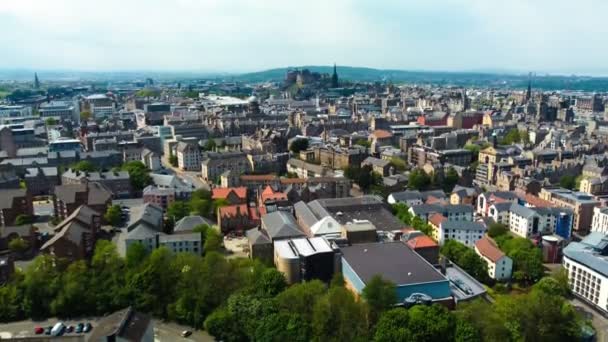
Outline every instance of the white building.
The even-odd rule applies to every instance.
[[[63,121],[74,120],[77,122],[79,121],[79,113],[75,109],[73,103],[62,101],[53,101],[41,104],[39,109],[40,117],[43,118],[52,118]]]
[[[31,107],[27,106],[19,105],[0,105],[0,118],[21,117],[27,117],[32,116],[32,111]]]
[[[328,238],[338,238],[341,236],[342,228],[341,224],[337,221],[331,216],[326,216],[314,224],[310,228],[310,233],[314,236],[324,236]]]
[[[608,234],[608,207],[595,207],[592,221],[591,232],[600,232],[604,234]]]
[[[386,200],[390,204],[394,204],[401,203],[405,204],[409,207],[416,205],[420,205],[424,203],[422,194],[418,191],[403,191],[401,192],[391,193]]]
[[[486,231],[486,226],[478,222],[462,221],[444,221],[440,223],[438,232],[439,244],[442,245],[449,240],[455,240],[471,248],[475,245],[475,243],[483,237]]]
[[[485,236],[475,243],[475,252],[484,260],[485,260],[488,266],[488,276],[493,279],[500,281],[510,280],[512,273],[513,261],[500,250],[496,244],[491,238]]]
[[[191,253],[198,255],[201,255],[202,253],[201,233],[178,233],[169,235],[163,234],[158,235],[157,247],[166,247],[174,253],[180,253],[184,252]]]
[[[493,218],[495,222],[503,224],[508,227],[509,225],[510,212],[510,208],[512,204],[511,202],[504,202],[500,203],[495,203],[490,205],[487,213],[487,217]]]
[[[522,206],[518,204],[512,204],[509,213],[509,230],[513,233],[521,237],[528,238],[535,234],[539,232],[539,228],[540,216],[533,209]]]
[[[177,156],[178,162],[178,166],[181,170],[190,171],[201,171],[201,154],[199,146],[193,143],[179,142],[176,149]]]
[[[592,232],[580,242],[572,242],[564,249],[563,264],[567,272],[569,284],[572,291],[577,297],[581,298],[603,312],[608,314],[608,236],[599,232]]]

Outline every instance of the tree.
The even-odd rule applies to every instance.
[[[262,316],[255,332],[255,341],[288,341],[303,342],[310,341],[310,326],[309,321],[304,320],[298,313],[274,313],[267,316]]]
[[[144,189],[148,185],[152,183],[152,179],[150,175],[149,176],[150,170],[140,161],[132,161],[124,164],[121,169],[129,173],[130,180],[132,185],[134,189],[140,191]]]
[[[50,117],[45,120],[45,125],[48,126],[52,126],[57,125],[57,120],[51,117]]]
[[[15,225],[19,226],[22,225],[30,224],[33,222],[33,218],[29,215],[23,214],[19,214],[15,219]]]
[[[217,147],[217,143],[216,145],[215,139],[211,138],[209,138],[206,143],[204,147],[204,150],[207,151],[214,151]]]
[[[237,318],[226,308],[222,308],[213,312],[212,314],[207,317],[204,323],[205,330],[209,332],[216,340],[229,342],[244,341],[247,339],[241,325],[238,322]]]
[[[276,298],[277,308],[281,311],[295,313],[299,314],[302,317],[309,323],[313,317],[313,307],[316,302],[326,291],[326,285],[318,280],[313,280],[308,282],[300,283],[295,284],[289,287],[284,291],[278,294]]]
[[[74,171],[87,172],[93,172],[97,170],[97,168],[91,161],[85,160],[83,160],[79,162],[72,165],[71,167]]]
[[[408,188],[418,190],[426,190],[430,184],[431,180],[424,170],[418,169],[414,169],[410,174],[408,180]]]
[[[446,193],[450,193],[458,182],[460,178],[460,177],[457,172],[453,167],[450,167],[446,173],[446,174],[443,181],[443,189]]]
[[[148,254],[146,248],[141,242],[130,244],[126,252],[126,265],[130,268],[135,268],[140,265],[144,262]]]
[[[115,227],[119,225],[121,221],[121,217],[122,211],[120,206],[118,205],[113,205],[109,207],[104,215],[104,218],[106,222]]]
[[[294,140],[293,140],[289,148],[289,150],[293,153],[297,155],[298,154],[302,151],[307,150],[309,146],[309,142],[308,139],[305,139],[299,138]]]
[[[493,238],[506,234],[510,230],[503,224],[499,223],[495,222],[496,223],[491,223],[488,228],[487,235]]]
[[[363,139],[357,139],[354,144],[357,145],[367,148],[370,148],[371,146],[371,142],[367,140]]]
[[[23,314],[21,309],[22,299],[20,292],[16,286],[10,283],[0,286],[0,322],[8,322],[18,320],[22,318]]]
[[[407,164],[405,160],[399,157],[391,157],[390,160],[391,164],[394,166],[397,171],[404,171],[406,168]]]
[[[354,296],[348,289],[341,287],[334,287],[329,289],[325,295],[318,299],[313,308],[313,318],[312,323],[313,339],[317,341],[367,341],[367,336],[368,332],[367,327],[366,312],[364,304],[355,300]]]
[[[444,243],[444,244],[441,248],[441,253],[446,257],[462,268],[468,273],[481,282],[485,282],[488,280],[487,269],[487,263],[477,255],[474,250],[455,240],[451,239]]]
[[[167,209],[167,216],[172,222],[176,222],[183,218],[184,217],[189,215],[190,213],[190,209],[188,203],[181,201],[177,201],[170,204]]]
[[[344,172],[345,176],[353,181],[358,184],[360,188],[364,191],[368,190],[372,186],[380,184],[382,179],[382,176],[374,172],[372,167],[370,165],[366,165],[362,167],[354,166],[345,167]]]
[[[176,155],[171,154],[169,157],[169,162],[172,166],[177,167],[178,165],[178,159]]]
[[[208,229],[205,235],[204,249],[205,253],[213,252],[217,252],[220,251],[223,243],[223,238],[220,232],[216,229]]]
[[[370,309],[370,320],[372,324],[376,323],[382,313],[390,308],[397,303],[397,297],[395,284],[389,281],[385,280],[379,275],[374,275],[369,281],[362,291],[362,296],[366,301]]]
[[[85,315],[90,312],[90,307],[95,305],[95,297],[90,295],[90,274],[85,261],[80,260],[70,264],[65,273],[61,279],[61,285],[58,293],[54,299],[50,303],[51,312],[55,315],[61,317],[69,317]]]
[[[8,245],[9,249],[13,252],[18,253],[22,253],[26,251],[29,247],[29,243],[21,237],[17,237],[12,239],[11,239]]]
[[[559,183],[561,187],[572,190],[573,189],[576,187],[576,177],[571,175],[565,175],[560,178]]]
[[[456,319],[442,306],[436,304],[431,306],[417,305],[408,310],[401,308],[393,309],[384,313],[381,317],[376,327],[375,337],[375,341],[389,342],[396,341],[450,341],[454,340],[456,328]]]
[[[256,294],[260,296],[273,297],[277,295],[283,291],[287,286],[284,274],[274,268],[268,268],[262,272],[261,276],[256,279],[254,286],[256,290]]]
[[[92,114],[88,111],[84,111],[80,113],[80,117],[81,121],[88,121],[92,116]]]

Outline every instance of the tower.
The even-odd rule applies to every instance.
[[[40,88],[40,84],[39,79],[37,75],[37,73],[35,73],[34,83],[34,87],[35,89],[39,89]]]
[[[334,65],[333,74],[331,80],[331,84],[332,88],[336,88],[339,86],[338,79],[337,68],[335,62]]]

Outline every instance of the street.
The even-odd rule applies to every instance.
[[[154,319],[154,329],[155,341],[161,342],[168,341],[187,341],[210,342],[215,340],[204,331],[195,331],[191,328],[174,323],[164,322],[160,320]],[[34,329],[37,325],[45,328],[53,325],[59,321],[56,319],[48,319],[50,320],[38,321],[27,320],[9,323],[4,323],[0,325],[0,338],[29,337],[35,336]],[[67,325],[75,325],[79,323],[91,322],[94,330],[99,321],[99,318],[91,318],[87,317],[80,320],[61,320]],[[192,330],[193,334],[187,338],[181,338],[181,332],[185,330]],[[88,338],[89,334],[85,334],[85,342]],[[68,336],[77,334],[65,334]]]

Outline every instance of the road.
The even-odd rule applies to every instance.
[[[165,167],[164,171],[168,174],[175,174],[182,178],[189,183],[194,185],[196,189],[201,189],[210,190],[210,186],[199,177],[201,173],[194,171],[183,171],[176,167],[166,164],[162,164]]]
[[[586,318],[588,319],[590,318],[594,327],[596,331],[596,341],[601,342],[608,342],[608,319],[603,316],[593,309],[586,303],[576,298],[570,300],[571,304]]]
[[[180,334],[185,330],[192,330],[191,328],[173,323],[169,323],[154,319],[154,333],[155,341],[159,342],[170,341],[181,341],[186,342],[190,341],[203,342],[211,342],[215,340],[204,331],[193,331],[193,334],[187,338],[182,338]],[[50,320],[38,321],[27,320],[9,323],[4,323],[0,325],[0,335],[3,338],[18,337],[29,337],[34,336],[34,328],[37,326],[45,327],[52,326],[59,321],[56,319],[48,319]],[[68,325],[75,325],[80,322],[91,322],[94,330],[99,320],[98,318],[84,318],[80,320],[75,320],[61,321]],[[85,333],[85,341],[89,335]]]

